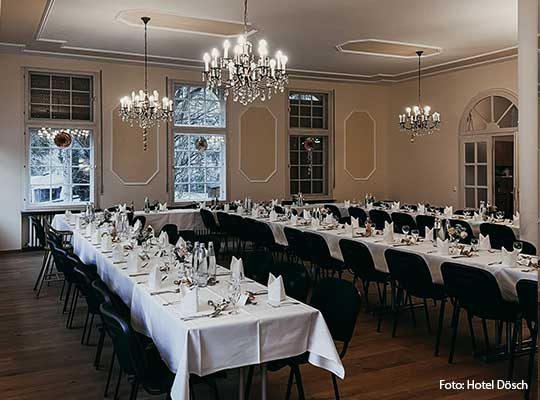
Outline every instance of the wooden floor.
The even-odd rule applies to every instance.
[[[111,349],[110,341],[106,343],[101,369],[96,371],[92,366],[96,346],[81,346],[80,340],[85,312],[83,301],[78,311],[74,330],[64,329],[66,315],[61,314],[61,304],[58,300],[60,286],[56,284],[44,288],[40,299],[35,299],[32,288],[41,260],[41,252],[0,254],[0,400],[49,399],[102,399]],[[449,334],[448,319],[439,357],[433,357],[434,336],[427,333],[423,313],[418,312],[418,326],[413,328],[409,314],[404,314],[398,329],[398,337],[392,339],[390,335],[391,321],[385,320],[381,333],[376,333],[376,322],[373,317],[362,312],[358,320],[355,335],[344,361],[346,377],[340,384],[342,399],[390,400],[405,399],[423,400],[442,399],[462,400],[479,399],[521,399],[521,391],[503,391],[495,390],[477,391],[439,390],[439,379],[459,381],[505,379],[507,365],[505,361],[488,364],[472,357],[469,337],[465,329],[459,333],[455,364],[447,365]],[[306,397],[310,399],[332,399],[333,395],[330,374],[310,365],[302,367]],[[269,373],[269,399],[283,399],[288,375],[286,371],[278,373]],[[218,382],[222,399],[236,399],[237,372],[230,371],[226,380]],[[517,361],[514,380],[519,381],[525,377],[527,357],[521,357]],[[126,399],[128,395],[128,383],[123,381],[120,398]],[[259,385],[256,380],[252,398],[258,398]],[[199,391],[197,399],[209,398],[204,391]],[[139,399],[151,398],[141,391]],[[432,309],[432,321],[436,321],[436,310]],[[94,345],[98,337],[92,336]],[[531,398],[536,399],[536,392]]]

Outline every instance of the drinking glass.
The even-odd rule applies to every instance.
[[[478,239],[474,238],[472,238],[470,242],[471,246],[471,250],[474,254],[475,253],[478,251],[478,247],[479,243]]]
[[[415,241],[418,240],[419,234],[419,230],[417,229],[412,229],[411,232],[411,234]]]
[[[407,236],[409,234],[410,230],[410,226],[406,225],[404,225],[403,224],[402,229],[403,234]]]
[[[523,245],[522,242],[518,241],[515,241],[513,244],[513,249],[519,251],[517,252],[521,252],[522,250]]]
[[[504,216],[504,212],[502,211],[497,211],[496,214],[496,216],[498,220],[502,220]]]
[[[231,314],[238,314],[237,305],[238,302],[240,298],[241,294],[240,280],[238,279],[232,278],[228,283],[228,298],[232,306],[232,309]]]

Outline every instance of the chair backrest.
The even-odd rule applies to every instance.
[[[531,255],[535,255],[537,254],[537,250],[535,245],[534,244],[524,240],[518,240],[516,241],[521,242],[522,246],[522,250],[521,252],[522,254]]]
[[[250,219],[245,220],[249,220],[252,225],[253,231],[252,233],[255,235],[253,239],[258,245],[264,246],[269,248],[275,245],[275,240],[274,235],[269,225],[263,222],[257,221]]]
[[[270,271],[275,277],[282,276],[283,281],[286,294],[291,297],[299,301],[304,302],[306,301],[311,284],[309,275],[306,269],[302,266],[286,262],[283,262],[272,265]]]
[[[417,211],[418,207],[418,205],[416,204],[403,204],[400,208],[404,210],[408,209],[413,211]]]
[[[135,224],[137,220],[139,220],[141,225],[141,228],[144,228],[146,224],[146,217],[142,215],[136,215],[138,216],[134,216],[132,222],[133,222],[132,225],[134,225]]]
[[[322,278],[312,292],[311,305],[322,313],[333,339],[345,343],[344,351],[353,335],[356,321],[360,308],[360,298],[357,288],[350,282],[345,280],[334,278]],[[345,355],[343,350],[341,356]]]
[[[339,209],[336,205],[330,204],[325,204],[324,207],[328,209],[331,213],[335,219],[339,221],[342,218],[341,213]]]
[[[327,243],[323,236],[316,233],[305,231],[307,232],[303,232],[303,244],[305,251],[309,251],[311,255],[309,260],[323,269],[332,269],[333,262],[329,248]]]
[[[465,209],[459,209],[455,211],[454,210],[454,215],[465,215],[465,212],[469,212],[472,216],[474,212],[478,212],[479,211],[473,208],[467,208]]]
[[[446,262],[441,265],[441,270],[445,287],[448,295],[456,299],[460,306],[464,308],[474,315],[487,319],[514,320],[516,309],[503,299],[499,286],[493,274],[483,269],[456,263]]]
[[[192,230],[178,230],[178,238],[180,238],[180,237],[184,239],[184,241],[193,243],[195,242],[197,238],[195,232]]]
[[[373,277],[377,273],[371,252],[365,244],[361,242],[348,239],[340,239],[339,245],[346,267],[350,269],[360,278],[365,281],[374,281]]]
[[[428,227],[429,229],[433,229],[435,222],[436,218],[434,216],[428,215],[417,215],[416,218],[416,223],[419,230],[420,235],[425,238],[425,228]]]
[[[123,372],[129,375],[135,375],[139,380],[143,380],[149,370],[148,364],[144,350],[137,336],[128,321],[115,310],[114,307],[107,303],[100,304],[102,320],[112,340],[116,355]]]
[[[358,219],[360,226],[364,225],[368,217],[367,213],[361,208],[359,207],[352,207],[352,206],[348,208],[348,212],[350,216]]]
[[[92,282],[96,278],[89,274],[84,264],[79,264],[74,268],[74,272],[77,282],[77,286],[84,296],[86,300],[89,312],[95,314],[99,313],[99,307],[102,303],[100,297],[96,292],[92,286]]]
[[[391,223],[393,221],[389,213],[383,210],[374,209],[370,210],[369,209],[369,214],[371,221],[375,224],[375,228],[379,230],[385,229],[384,228],[385,222],[387,222]]]
[[[305,250],[303,234],[301,230],[289,227],[285,227],[284,232],[288,245],[289,250],[298,258],[304,261],[310,261],[310,252]]]
[[[94,293],[99,304],[100,305],[104,303],[110,304],[117,314],[128,316],[131,314],[129,309],[116,294],[111,291],[102,280],[98,278],[92,282],[92,288],[94,289]]]
[[[511,228],[507,226],[501,224],[485,223],[480,224],[480,232],[485,236],[489,234],[491,247],[495,249],[502,249],[503,247],[509,250],[513,250],[513,244],[516,240],[515,234]]]
[[[160,233],[162,232],[166,232],[168,237],[169,241],[170,244],[175,245],[178,240],[179,236],[178,228],[177,225],[173,224],[165,224],[161,229]]]
[[[400,286],[406,290],[408,294],[422,298],[430,298],[434,291],[434,285],[429,268],[424,259],[420,255],[406,251],[402,251],[390,248],[384,252],[385,257],[391,277],[398,282]]]
[[[48,245],[51,250],[51,252],[56,267],[59,272],[63,273],[65,277],[68,282],[75,283],[75,279],[73,271],[74,267],[72,263],[68,261],[67,256],[67,252],[52,239],[48,239]]]
[[[219,228],[216,222],[214,215],[210,210],[203,208],[200,209],[200,214],[204,224],[207,230],[211,232],[215,232],[219,231]]]
[[[518,296],[520,306],[523,316],[529,323],[533,322],[537,323],[538,319],[538,282],[533,280],[527,279],[520,279],[516,285],[516,289]]]
[[[271,253],[266,249],[257,249],[248,253],[244,259],[244,271],[246,276],[264,285],[268,284],[268,275],[270,271],[273,264],[273,258]]]
[[[398,233],[402,233],[402,227],[406,225],[408,225],[410,229],[410,230],[418,228],[414,218],[409,214],[400,212],[394,212],[391,214],[391,218],[394,223],[394,232]]]
[[[45,230],[38,216],[31,216],[30,219],[32,226],[33,227],[39,242],[40,246],[44,247],[47,246],[46,236],[45,234]]]
[[[278,205],[275,205],[274,207],[274,211],[278,214],[285,214],[285,210],[282,206]]]
[[[471,239],[475,238],[475,236],[471,226],[468,222],[463,220],[457,219],[448,219],[449,225],[455,228],[459,225],[460,226],[467,232],[467,237],[463,239],[459,239],[461,243],[470,244],[471,240]]]

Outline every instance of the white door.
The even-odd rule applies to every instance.
[[[461,180],[462,184],[463,202],[464,207],[469,208],[478,208],[481,201],[492,203],[492,194],[490,189],[492,186],[492,177],[491,142],[490,138],[473,138],[469,139],[464,139],[462,143],[462,152],[461,156],[462,162]]]

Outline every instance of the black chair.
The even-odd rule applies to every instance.
[[[440,339],[441,337],[444,318],[445,306],[447,297],[444,286],[433,282],[429,268],[424,258],[417,254],[409,252],[396,250],[390,248],[385,251],[385,256],[392,280],[394,279],[397,291],[394,308],[394,320],[393,324],[392,337],[395,336],[401,305],[406,306],[407,297],[413,321],[415,320],[414,311],[411,296],[422,299],[423,301],[426,320],[429,332],[431,329],[427,304],[427,300],[440,301],[439,317],[435,348],[435,355],[439,354]],[[404,292],[407,295],[404,302]]]
[[[244,262],[244,272],[247,277],[256,281],[266,286],[268,282],[268,277],[271,269],[273,265],[273,259],[272,255],[268,250],[264,248],[256,249],[247,253],[243,260]]]
[[[391,218],[394,223],[394,232],[398,233],[402,233],[402,227],[408,225],[410,230],[417,229],[417,225],[415,220],[410,214],[399,212],[394,212],[391,214]]]
[[[538,282],[536,281],[525,279],[519,280],[516,286],[521,312],[523,317],[526,321],[531,337],[528,368],[527,379],[527,387],[524,394],[526,399],[528,399],[530,394],[530,388],[532,381],[534,370],[534,364],[537,343],[538,329]]]
[[[328,209],[334,218],[340,223],[344,223],[348,220],[350,220],[350,218],[343,218],[343,217],[340,210],[336,205],[332,204],[326,204],[325,203],[324,208]]]
[[[459,209],[455,211],[454,210],[454,215],[465,215],[466,212],[470,213],[470,215],[472,215],[476,212],[478,212],[479,211],[473,208],[467,208],[465,209]]]
[[[369,291],[370,283],[374,282],[377,286],[379,301],[379,313],[377,331],[380,331],[383,309],[386,305],[386,301],[387,285],[390,281],[390,274],[376,269],[371,253],[366,245],[361,242],[348,239],[341,239],[339,242],[340,249],[344,260],[345,266],[354,273],[353,284],[357,278],[361,280],[364,298],[366,303],[366,311],[370,311],[369,298]],[[381,292],[380,284],[384,285]]]
[[[301,302],[306,302],[309,290],[311,286],[310,278],[305,268],[299,265],[285,262],[274,263],[270,268],[270,272],[276,277],[281,276],[284,283],[285,293],[289,296]]]
[[[39,298],[44,282],[49,282],[63,279],[58,274],[53,272],[52,257],[50,249],[48,245],[44,226],[43,225],[37,216],[31,216],[30,221],[40,245],[43,249],[44,253],[41,267],[34,285],[33,290],[37,291],[36,298]]]
[[[351,282],[334,278],[322,278],[313,291],[310,305],[319,310],[324,318],[334,341],[342,342],[343,346],[339,355],[342,359],[346,354],[350,341],[352,338],[358,313],[360,309],[360,297],[356,288]],[[287,388],[286,399],[289,399],[294,378],[296,381],[299,399],[305,399],[303,386],[300,369],[300,365],[308,363],[309,353],[307,352],[298,356],[280,360],[273,361],[268,363],[268,370],[273,372],[289,366],[290,371]],[[336,376],[331,374],[335,397],[336,399],[340,398]],[[249,398],[250,387],[246,386],[246,399]]]
[[[71,293],[76,291],[76,278],[73,271],[74,267],[71,262],[68,261],[67,256],[68,254],[66,250],[60,247],[56,241],[52,237],[50,234],[47,240],[57,270],[63,274],[66,281],[66,285],[64,301],[62,312],[65,313],[69,304],[70,306],[66,323],[66,327],[69,327],[71,318],[72,311],[74,307],[74,302],[76,298],[76,293]]]
[[[417,215],[416,217],[416,221],[419,232],[422,237],[425,237],[425,228],[428,227],[429,229],[433,229],[434,225],[435,225],[436,217],[429,215]]]
[[[367,213],[361,208],[359,207],[349,207],[348,210],[350,217],[353,217],[358,219],[360,227],[364,225],[368,217]]]
[[[510,350],[509,377],[512,377],[514,345],[520,320],[520,311],[519,304],[507,301],[503,298],[498,284],[493,274],[485,270],[456,263],[444,262],[441,267],[444,284],[448,295],[454,299],[454,310],[452,320],[453,329],[450,352],[448,362],[453,362],[460,312],[462,308],[466,311],[471,337],[473,352],[476,352],[476,343],[472,320],[474,316],[482,319],[484,335],[487,347],[489,343],[485,320],[505,321],[508,327],[513,323],[513,329]]]
[[[253,234],[252,239],[256,246],[264,247],[273,252],[281,253],[285,251],[285,247],[278,244],[275,240],[273,232],[268,224],[260,221],[256,221],[250,218],[245,219],[251,224],[252,234]]]
[[[341,279],[344,266],[342,262],[332,257],[327,243],[323,236],[317,233],[307,232],[303,232],[303,246],[305,246],[305,251],[310,251],[310,261],[314,267],[313,274],[315,282],[320,276],[322,272],[324,277],[324,275],[334,275],[336,272]]]
[[[310,251],[306,248],[303,233],[301,230],[289,227],[285,227],[284,232],[286,239],[288,243],[288,252],[291,258],[298,261],[302,264],[311,260],[311,256]]]
[[[120,367],[119,382],[123,373],[131,377],[131,385],[130,400],[136,400],[140,385],[149,395],[158,395],[167,394],[169,399],[175,376],[165,364],[154,346],[144,347],[128,321],[118,314],[110,304],[104,303],[100,305],[100,311],[107,330],[112,339],[114,348]],[[190,387],[194,384],[201,382],[208,384],[213,390],[215,397],[219,399],[219,395],[216,384],[212,376],[199,378],[195,375],[190,375]]]
[[[83,295],[87,304],[87,310],[86,317],[81,340],[81,344],[84,344],[86,336],[86,344],[89,345],[92,330],[94,323],[94,319],[96,315],[100,315],[99,307],[101,303],[100,296],[96,295],[95,291],[92,286],[92,282],[95,280],[95,276],[90,273],[90,269],[85,265],[80,263],[74,268],[74,272],[77,282],[78,293]]]
[[[278,214],[283,214],[281,215],[285,214],[285,210],[282,206],[278,205],[275,205],[274,207],[274,211]]]
[[[399,208],[403,210],[408,210],[417,211],[418,207],[418,205],[416,204],[404,204]]]
[[[189,242],[193,245],[196,240],[197,242],[197,237],[194,230],[178,230],[178,239],[181,237],[185,242]]]
[[[383,210],[373,209],[372,208],[369,212],[369,216],[371,220],[375,226],[375,229],[379,230],[383,230],[385,226],[385,222],[391,223],[392,219],[389,213]]]
[[[176,245],[177,242],[179,237],[179,234],[177,225],[173,224],[166,224],[161,228],[160,235],[162,231],[163,232],[166,232],[168,237],[169,244],[174,245]]]
[[[485,236],[489,234],[491,247],[494,249],[502,249],[503,247],[509,251],[513,249],[513,243],[517,240],[513,230],[509,227],[501,224],[485,223],[480,224],[480,230],[481,234]]]
[[[210,210],[202,208],[201,210],[200,208],[200,214],[206,229],[209,233],[214,234],[222,234],[222,231],[216,220],[213,213]]]
[[[470,224],[466,221],[459,219],[448,219],[448,222],[451,227],[457,228],[459,224],[467,233],[467,237],[465,238],[460,238],[459,241],[460,243],[469,244],[471,243],[471,239],[474,239],[475,237],[474,233]]]
[[[128,221],[132,227],[134,224],[135,226],[136,221],[139,220],[141,225],[141,229],[145,229],[144,228],[146,225],[146,217],[142,215],[137,215],[139,216],[134,216],[131,222],[130,223],[128,218]]]
[[[517,240],[518,243],[519,241],[522,245],[522,249],[521,252],[522,254],[531,255],[535,255],[537,254],[537,250],[535,245],[527,241],[523,240]]]

